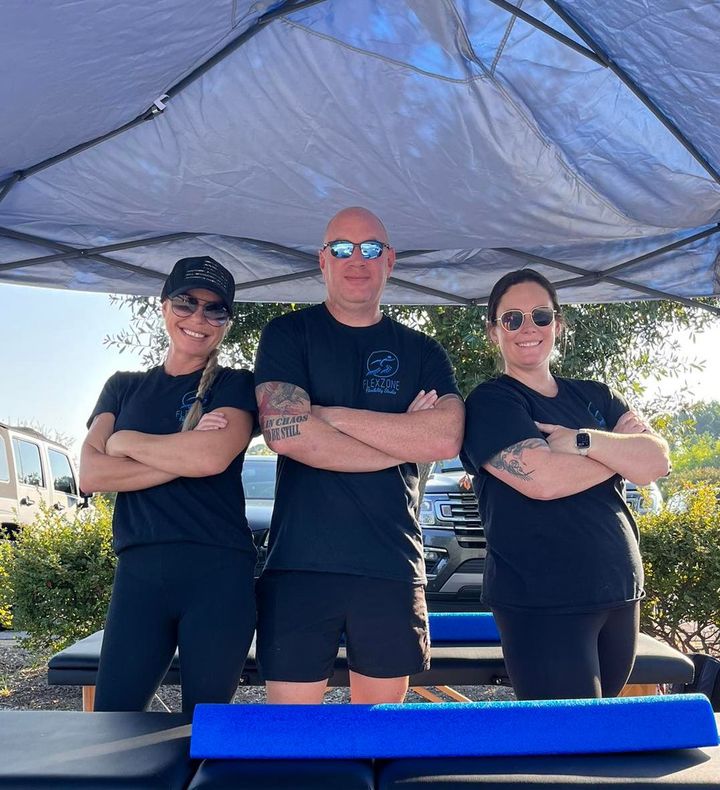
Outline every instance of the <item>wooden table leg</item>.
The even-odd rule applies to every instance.
[[[657,684],[627,684],[622,689],[618,696],[624,697],[655,696],[658,692],[658,688]]]
[[[91,712],[94,710],[95,698],[95,686],[82,686],[82,708],[84,712]]]

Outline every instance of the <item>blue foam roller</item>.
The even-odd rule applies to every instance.
[[[470,643],[499,642],[500,636],[492,612],[480,612],[454,613],[429,613],[430,641],[434,644],[446,642],[466,642]]]
[[[349,759],[526,755],[649,751],[718,745],[718,732],[709,700],[701,694],[634,698],[548,701],[383,705],[372,706],[350,705],[197,705],[192,726],[191,753],[192,758],[234,759]]]

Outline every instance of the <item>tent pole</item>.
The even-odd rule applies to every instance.
[[[516,17],[522,20],[551,37],[601,66],[608,67],[607,61],[601,53],[587,48],[549,26],[506,0],[489,0],[494,4]]]
[[[556,0],[543,0],[593,51],[605,59],[608,67],[620,80],[653,114],[716,182],[720,183],[720,173],[714,168],[703,154],[685,136],[680,130],[625,71],[604,54],[600,55],[601,49],[593,39]]]
[[[594,273],[573,265],[560,262],[541,256],[510,248],[493,248],[495,251],[521,258],[529,262],[538,264],[582,275],[582,279],[587,279],[590,286],[601,282],[606,282],[656,298],[677,302],[689,307],[703,309],[720,316],[720,308],[713,305],[707,305],[688,298],[671,294],[667,292],[645,286],[612,276],[607,276],[601,271]],[[477,299],[475,303],[481,303],[487,299]]]
[[[245,31],[157,99],[149,108],[132,120],[112,131],[82,143],[16,173],[11,179],[10,188],[15,183],[51,166],[82,152],[147,121],[153,120],[165,110],[165,101],[173,97],[259,32],[271,22],[278,18],[306,7],[327,0],[303,0],[296,2],[289,0],[280,7],[260,17],[252,27]],[[1,201],[9,188],[7,180],[0,195]]]

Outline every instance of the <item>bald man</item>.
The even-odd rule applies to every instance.
[[[328,225],[318,259],[328,295],[324,303],[274,319],[264,330],[257,355],[255,372],[260,421],[267,444],[278,453],[278,478],[266,568],[259,583],[258,659],[267,684],[268,702],[282,704],[321,703],[343,633],[346,639],[352,702],[367,704],[403,701],[410,676],[430,666],[422,535],[416,519],[418,463],[453,457],[460,449],[465,413],[448,356],[436,341],[383,315],[378,305],[396,259],[383,223],[367,209],[355,207],[340,211]]]

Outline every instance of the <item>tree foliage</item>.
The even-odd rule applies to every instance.
[[[554,371],[560,375],[603,380],[628,395],[642,394],[644,381],[651,378],[678,377],[692,369],[702,368],[700,363],[687,359],[681,350],[676,336],[679,330],[698,332],[717,320],[708,312],[665,301],[642,301],[622,304],[567,306],[563,308],[566,329],[560,342],[553,363]],[[455,368],[461,392],[465,395],[478,383],[498,373],[498,360],[486,334],[486,308],[482,306],[388,306],[383,309],[393,317],[436,338],[446,349]],[[104,338],[107,344],[139,353],[145,367],[162,362],[167,345],[157,298],[113,297],[118,302],[129,306],[131,311],[130,327],[119,334]],[[261,331],[267,322],[278,315],[303,306],[299,304],[274,304],[243,303],[235,305],[233,324],[223,347],[223,362],[251,368]]]

